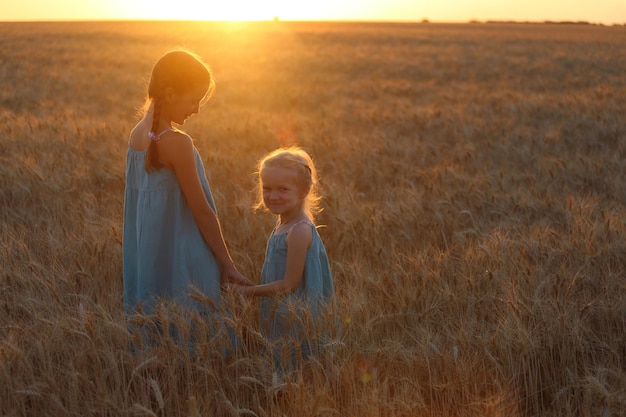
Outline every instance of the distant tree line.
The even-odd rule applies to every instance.
[[[490,20],[484,21],[473,19],[468,22],[474,24],[542,24],[565,25],[583,25],[606,26],[601,23],[594,23],[586,21],[553,21],[549,20],[541,21],[526,21],[504,20]],[[420,21],[420,23],[425,24],[431,23],[428,18],[425,18]],[[626,22],[622,24],[614,24],[611,26],[626,26]]]
[[[593,23],[586,21],[556,21],[546,20],[542,22],[530,21],[499,20],[488,20],[483,22],[478,20],[471,20],[470,23],[475,23],[498,24],[544,24],[567,25],[590,25],[605,26],[604,24],[598,23]],[[615,24],[612,26],[626,26],[626,23],[622,24]]]

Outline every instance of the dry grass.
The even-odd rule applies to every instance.
[[[257,24],[103,23],[0,24],[0,387],[0,416],[205,416],[623,416],[626,412],[626,59],[625,28],[572,25],[417,25],[266,23]],[[280,144],[297,143],[312,151],[322,173],[324,204],[321,233],[332,261],[338,297],[330,318],[343,329],[317,362],[307,364],[279,398],[263,371],[269,362],[254,326],[255,305],[240,306],[228,320],[248,343],[227,360],[218,355],[225,337],[210,331],[210,323],[196,322],[205,341],[191,352],[163,336],[141,353],[128,347],[140,339],[127,329],[121,310],[121,238],[126,139],[152,63],[162,52],[178,45],[193,48],[213,66],[219,87],[213,100],[187,126],[205,160],[229,245],[244,274],[257,279],[272,218],[250,212],[254,197],[252,171],[257,158]],[[161,320],[188,330],[172,308],[159,313]]]

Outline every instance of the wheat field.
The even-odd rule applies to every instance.
[[[128,22],[87,22],[79,23],[0,23],[0,416],[503,416],[622,416],[626,414],[626,46],[626,27],[543,24],[444,24]],[[199,323],[205,338],[191,350],[164,336],[142,349],[128,348],[140,343],[122,313],[121,240],[126,140],[143,100],[151,66],[162,53],[177,46],[193,49],[211,65],[218,85],[214,96],[186,126],[205,162],[227,243],[241,272],[258,281],[266,240],[275,221],[267,214],[254,212],[254,164],[263,154],[281,145],[297,144],[310,151],[320,170],[324,209],[318,221],[334,275],[337,299],[326,317],[336,331],[318,359],[306,361],[281,392],[258,371],[270,364],[255,322],[257,305],[224,294],[224,316],[246,343],[228,357],[219,353],[226,336]],[[159,312],[161,321],[185,327],[174,305]]]

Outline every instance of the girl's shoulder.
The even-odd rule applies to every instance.
[[[315,228],[315,226],[309,219],[299,221],[294,224],[284,233],[287,243],[298,241],[305,243],[307,247],[311,242],[313,235],[313,231]]]
[[[128,145],[133,149],[140,152],[145,151],[148,147],[150,143],[150,139],[148,136],[148,129],[145,127],[145,123],[142,121],[135,125],[132,129],[129,135]]]
[[[279,223],[276,225],[272,232],[272,235],[277,235],[288,236],[293,230],[297,228],[301,228],[301,227],[305,229],[310,228],[315,228],[315,225],[308,219],[302,219],[293,224],[286,226]]]
[[[189,135],[182,131],[176,130],[169,130],[163,134],[157,143],[160,159],[165,166],[171,169],[184,166],[196,166],[197,153],[193,141]]]
[[[144,119],[134,126],[129,135],[129,146],[137,151],[145,151],[152,141],[164,143],[177,140],[188,140],[191,144],[192,140],[191,137],[183,131],[173,128],[167,128],[153,135],[150,131],[151,127]]]
[[[287,230],[287,234],[288,234],[293,230],[297,228],[302,228],[306,230],[310,230],[311,228],[315,228],[315,226],[313,222],[307,218],[305,219],[299,220],[299,221],[295,223]]]

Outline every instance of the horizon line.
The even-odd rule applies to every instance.
[[[447,21],[432,20],[428,18],[410,20],[390,19],[386,20],[364,19],[281,19],[278,15],[272,18],[266,19],[246,19],[242,20],[226,19],[218,19],[214,20],[206,19],[170,19],[148,18],[69,18],[47,19],[16,19],[0,20],[0,23],[89,23],[100,22],[104,23],[121,22],[184,22],[207,23],[361,23],[384,24],[560,24],[583,25],[606,26],[626,26],[626,22],[620,23],[609,23],[595,22],[584,20],[553,20],[549,19],[541,20],[488,19],[475,19]]]

